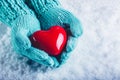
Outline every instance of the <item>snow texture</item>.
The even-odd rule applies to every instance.
[[[55,69],[43,66],[32,61],[27,58],[20,55],[15,52],[12,47],[10,40],[10,28],[6,27],[7,26],[1,23],[0,24],[0,80],[120,80],[120,0],[61,0],[63,7],[67,9],[77,16],[81,21],[83,26],[84,32],[84,34],[79,38],[79,42],[76,48],[72,53],[66,64],[59,68]]]

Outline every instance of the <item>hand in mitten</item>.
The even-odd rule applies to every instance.
[[[54,60],[43,51],[41,51],[31,46],[31,43],[29,39],[29,36],[35,32],[36,31],[41,29],[40,26],[40,24],[33,12],[31,11],[23,1],[24,0],[0,0],[0,20],[4,23],[8,25],[11,29],[11,41],[13,45],[13,47],[16,51],[17,52],[41,64],[43,64],[49,66],[53,66],[54,64]]]
[[[82,32],[81,24],[77,18],[69,12],[62,8],[59,3],[58,0],[27,0],[27,2],[26,2],[29,6],[32,9],[36,12],[37,18],[38,16],[40,23],[41,21],[41,28],[42,30],[46,30],[48,29],[52,26],[59,25],[63,27],[66,31],[68,35],[68,39],[67,44],[65,49],[62,53],[57,59],[57,60],[55,58],[54,61],[56,63],[58,61],[59,65],[58,65],[59,66],[65,62],[68,58],[71,52],[75,47],[76,46],[78,37],[81,36]],[[56,66],[57,66],[56,64],[53,65]]]

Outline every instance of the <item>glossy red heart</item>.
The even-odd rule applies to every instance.
[[[39,49],[43,50],[49,54],[49,55],[56,56],[60,54],[65,46],[67,41],[67,35],[64,29],[60,26],[52,26],[49,30],[43,31],[45,30],[40,30],[34,33],[30,38],[32,45],[33,46]]]

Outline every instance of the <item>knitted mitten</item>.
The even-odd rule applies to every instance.
[[[0,0],[0,20],[4,23],[8,25],[11,29],[11,41],[13,45],[13,48],[19,53],[26,56],[35,61],[41,64],[43,64],[49,66],[53,66],[55,64],[53,59],[51,58],[53,57],[49,57],[48,54],[47,54],[43,51],[37,49],[31,46],[31,43],[28,37],[34,32],[38,30],[40,30],[40,24],[33,12],[31,11],[23,1],[24,0]]]
[[[59,58],[57,58],[59,62],[59,65],[63,64],[68,58],[70,54],[70,53],[75,47],[76,46],[78,37],[81,36],[82,32],[81,24],[77,18],[69,12],[62,8],[59,2],[57,1],[59,0],[27,0],[26,3],[30,8],[34,10],[41,23],[41,29],[49,29],[51,26],[58,25],[62,26],[66,31],[68,35],[68,39],[67,44],[65,49]]]

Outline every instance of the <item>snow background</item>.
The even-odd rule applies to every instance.
[[[0,24],[0,80],[120,80],[120,0],[61,0],[63,7],[67,9],[77,16],[81,21],[83,25],[84,33],[79,39],[79,42],[76,48],[72,53],[71,57],[68,60],[66,64],[65,64],[61,67],[57,69],[52,69],[48,67],[42,66],[36,63],[29,61],[28,58],[22,57],[24,56],[19,55],[14,51],[10,42],[10,28],[6,27],[7,26],[1,23]]]

